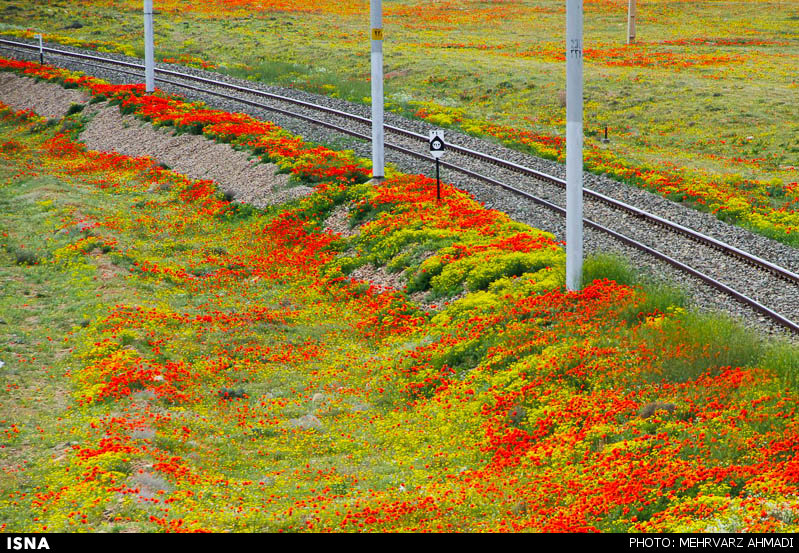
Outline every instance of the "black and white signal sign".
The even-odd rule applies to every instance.
[[[443,155],[445,147],[444,136],[444,130],[432,130],[429,134],[429,138],[430,152],[433,157],[437,159]]]

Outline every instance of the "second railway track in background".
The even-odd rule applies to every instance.
[[[799,274],[714,238],[588,188],[584,188],[585,211],[590,215],[583,220],[586,226],[658,259],[732,297],[787,330],[799,334]],[[207,77],[156,67],[156,82],[277,113],[366,141],[371,141],[371,121],[367,118],[340,110]],[[441,161],[442,167],[458,172],[468,177],[505,190],[556,213],[564,215],[565,180],[523,165],[455,144],[447,144],[449,161]],[[85,66],[128,75],[142,81],[144,66],[140,64],[48,47],[44,49],[48,56],[60,56]],[[412,158],[430,160],[427,150],[428,136],[392,125],[385,125],[387,149]],[[38,45],[0,39],[0,49],[38,52]],[[727,262],[709,262],[715,257],[706,253],[711,250],[723,254]],[[769,302],[775,285],[786,287],[782,294],[776,294],[777,300]],[[704,260],[706,266],[698,267],[684,258]],[[614,225],[628,226],[625,233],[612,229]],[[485,170],[478,172],[472,167],[476,162]],[[626,220],[631,217],[638,225],[631,227]],[[322,115],[296,112],[297,108]],[[546,186],[547,199],[539,197]],[[644,243],[647,237],[658,245]],[[533,188],[538,188],[538,194],[530,193]],[[517,182],[513,186],[504,181]]]

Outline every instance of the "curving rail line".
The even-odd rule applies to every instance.
[[[339,117],[358,124],[371,126],[371,119],[328,107],[281,95],[258,90],[209,78],[156,67],[156,81],[184,89],[227,99],[301,120],[367,141],[371,141],[371,134],[365,134],[302,114],[222,92],[172,80],[165,77],[172,77],[297,106]],[[711,237],[585,187],[584,197],[634,216],[648,223],[685,237],[704,246],[712,248],[795,285],[799,285],[799,275],[787,269]],[[787,329],[799,334],[799,325],[759,302],[704,273],[646,245],[591,220],[584,218],[584,224],[588,227],[609,235],[628,246],[635,248],[703,281],[712,287],[727,294]],[[448,150],[563,188],[567,185],[565,180],[519,164],[454,144],[447,144]],[[81,65],[107,70],[111,64],[114,71],[143,79],[144,66],[140,64],[52,48],[44,47],[45,52],[78,60]],[[442,161],[442,166],[494,186],[500,187],[565,217],[566,209],[515,187],[451,163]],[[386,133],[426,142],[428,137],[409,130],[385,124]],[[39,46],[0,38],[0,49],[17,50],[37,50]],[[427,154],[386,142],[385,147],[411,157],[428,160]]]

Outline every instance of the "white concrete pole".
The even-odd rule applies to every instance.
[[[628,0],[628,21],[627,40],[627,44],[631,44],[635,43],[636,35],[636,0]]]
[[[566,248],[567,252],[566,267],[566,284],[568,289],[573,291],[581,288],[583,257],[583,102],[583,0],[566,0],[567,13],[566,52],[567,64],[566,149],[567,189]]]
[[[145,44],[145,78],[146,92],[154,92],[154,61],[153,28],[153,0],[144,0],[143,11],[144,16]]]
[[[38,39],[39,45],[39,52],[40,64],[42,65],[44,64],[43,49],[43,35],[40,33],[34,35],[34,38]]]
[[[384,178],[384,103],[383,80],[383,48],[382,9],[382,0],[371,0],[371,94],[372,116],[372,155],[373,167],[372,174],[373,178]]]

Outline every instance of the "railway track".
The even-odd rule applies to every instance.
[[[783,328],[799,335],[799,275],[791,270],[712,237],[591,189],[584,187],[585,226],[657,259],[733,298]],[[217,79],[156,67],[156,82],[195,94],[208,95],[274,113],[366,141],[371,141],[371,121],[365,117],[283,95],[271,93]],[[448,144],[448,160],[440,162],[442,167],[491,186],[499,188],[565,217],[565,180],[526,166],[456,144]],[[143,64],[46,47],[47,63],[60,56],[88,68],[115,72],[142,81]],[[398,126],[385,125],[386,149],[409,158],[428,161],[427,136]],[[16,41],[0,39],[0,50],[33,53],[38,59],[38,46]],[[623,232],[618,229],[621,219],[627,228]],[[777,287],[782,287],[782,294],[770,294]],[[746,284],[757,283],[754,288]]]

